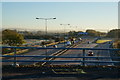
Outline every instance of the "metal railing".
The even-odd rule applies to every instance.
[[[14,60],[2,60],[2,62],[14,62],[14,65],[16,65],[16,62],[81,62],[84,67],[85,63],[120,63],[120,61],[87,61],[84,59],[90,58],[97,59],[95,58],[104,59],[120,59],[120,57],[100,57],[96,56],[98,57],[92,56],[88,57],[90,56],[85,56],[86,53],[84,52],[87,50],[101,50],[116,51],[120,51],[120,49],[115,49],[109,48],[109,49],[95,48],[49,48],[45,47],[47,48],[37,47],[0,47],[1,48],[9,48],[14,49],[14,55],[1,55],[0,57],[14,57]],[[46,55],[48,56],[33,55],[16,55],[16,49],[61,49],[66,50],[64,49],[71,50],[82,50],[82,56],[80,57],[74,57],[70,56],[72,57],[60,56],[50,56]],[[75,61],[71,60],[48,60],[50,59],[46,60],[16,60],[17,57],[33,57],[48,58],[82,58],[82,60],[73,60]]]

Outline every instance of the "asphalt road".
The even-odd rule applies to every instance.
[[[72,57],[70,56],[74,57],[83,56],[82,50],[69,50],[62,55],[59,56],[63,56]],[[94,43],[88,44],[87,45],[87,40],[85,43],[79,44],[76,46],[74,47],[77,48],[92,48],[98,45]],[[77,65],[82,63],[69,63],[65,62],[67,63],[63,62],[59,62],[61,63],[51,63],[54,65],[62,65],[60,64],[69,65],[75,65],[76,64]],[[82,60],[82,58],[57,58],[54,60],[74,60],[72,61],[78,60]]]
[[[109,46],[109,44],[108,43],[104,44],[100,44],[92,43],[89,44],[86,42],[90,41],[88,42],[93,42],[94,41],[93,37],[92,39],[86,39],[88,38],[84,39],[82,43],[76,45],[75,47],[78,48],[92,48],[98,45],[98,48],[108,48]],[[75,56],[74,57],[78,56],[82,56],[83,55],[82,50],[69,50],[62,55],[59,56],[69,56],[67,57],[73,56],[71,57]],[[24,55],[46,55],[46,50],[35,50],[30,52],[29,52],[25,54],[21,54]],[[101,51],[95,50],[97,51],[92,51],[94,52],[94,56],[105,56],[109,57],[110,56],[109,51]],[[44,59],[42,58],[36,57],[38,58],[34,57],[18,57],[17,60],[39,60]],[[57,58],[54,60],[82,60],[82,58],[70,58],[72,59],[66,58]],[[58,51],[57,49],[51,49],[47,50],[47,55],[50,55]],[[80,64],[81,66],[81,63],[51,63],[57,65],[65,64],[69,65],[68,64],[72,65],[72,64],[76,65],[75,64],[77,65]],[[34,62],[20,62],[17,64],[23,65],[27,65],[34,64]],[[109,61],[112,59],[84,59],[90,61],[90,60],[94,60],[95,61],[96,60],[103,61],[107,60],[105,61]],[[104,63],[100,64],[102,63],[98,64],[90,63],[91,64],[87,63],[84,65],[114,65],[112,64],[102,64]],[[6,62],[8,63],[3,63],[3,65],[10,65],[14,63],[12,62]],[[62,47],[65,45],[63,44],[58,44],[58,47]],[[15,58],[9,58],[11,59],[7,59],[9,60],[13,60]],[[89,51],[86,51],[86,57],[88,52]]]
[[[48,56],[49,55],[50,55],[60,50],[61,49],[46,49],[48,50],[42,49],[38,49],[40,50],[35,50],[28,52],[24,54],[20,54],[23,55],[39,55],[46,56],[46,51]],[[40,60],[44,58],[38,57],[17,57],[16,60]],[[35,63],[33,62],[17,62],[17,64],[24,65],[31,65]],[[3,62],[2,65],[11,65],[14,63],[12,62]],[[57,44],[57,46],[58,48],[63,47],[64,47],[64,43],[59,43],[61,44]],[[3,60],[14,60],[14,58],[8,58],[10,59],[6,58],[3,58]],[[52,47],[54,46],[50,46],[48,47]],[[92,40],[93,40],[93,39],[92,38]]]
[[[83,43],[76,46],[76,48],[94,48],[92,47],[99,48],[104,48],[102,49],[107,48],[109,48],[110,44],[107,42],[108,43],[101,44],[97,44],[93,43],[87,44]],[[70,56],[74,57],[78,57],[78,56],[82,57],[83,56],[83,52],[80,50],[69,50],[62,55],[59,56],[63,56],[72,57]],[[110,57],[110,55],[109,51],[97,50],[93,50],[94,56],[97,57]],[[77,63],[79,62],[75,63],[65,62],[55,63],[55,62],[51,64],[53,65],[76,65],[74,64],[78,65],[82,65],[82,63]],[[112,61],[112,59],[106,59],[92,58],[88,58],[84,60],[87,61]],[[57,58],[54,60],[74,60],[72,61],[78,60],[82,61],[84,59],[80,58]],[[115,65],[112,63],[85,63],[85,65]],[[88,55],[89,50],[86,50],[85,52],[85,56],[89,56]]]
[[[94,52],[94,56],[103,57],[111,57],[110,54],[109,50],[95,50]],[[111,44],[108,43],[110,42],[105,42],[107,43],[100,44],[95,48],[104,48],[102,49],[106,48],[110,48],[109,47]],[[95,59],[91,59],[94,61],[112,61],[112,59],[102,59],[99,58]],[[111,63],[97,63],[92,65],[112,65],[113,66],[115,64]],[[87,65],[89,65],[88,63]]]
[[[58,51],[57,49],[46,49],[48,50],[43,49],[39,49],[39,50],[30,51],[30,52],[23,54],[20,55],[46,55],[46,51],[48,56],[49,55]],[[34,57],[18,57],[15,59],[19,60],[39,60],[43,58],[36,57],[38,58]],[[32,64],[34,63],[26,62],[28,63],[22,62],[18,62],[18,64],[23,65]],[[12,62],[5,62],[1,64],[5,65],[10,65],[14,63]],[[59,48],[65,46],[63,45],[65,44],[61,43],[57,45]],[[13,59],[15,58],[9,58],[9,59],[6,60],[15,60]],[[2,59],[5,60],[7,59],[5,58]],[[53,46],[48,46],[51,47]]]

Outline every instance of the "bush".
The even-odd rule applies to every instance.
[[[116,48],[120,49],[120,40],[116,40],[113,44],[114,48]]]

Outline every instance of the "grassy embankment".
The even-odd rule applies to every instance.
[[[18,54],[22,54],[30,51],[28,50],[30,49],[23,49],[25,50],[20,50],[16,52],[17,56]],[[59,43],[63,43],[65,41],[60,41],[62,42],[55,42],[47,44],[45,45],[48,46],[54,45]],[[5,55],[14,55],[14,52],[10,52],[12,53],[2,54]],[[35,46],[33,47],[37,47],[39,46]]]
[[[120,49],[120,40],[116,40],[115,42],[114,40],[113,47],[119,49]]]
[[[112,40],[97,40],[96,43],[103,43],[111,41]]]
[[[119,49],[120,49],[120,40],[115,40],[117,41],[114,41],[112,45],[114,47],[112,48]],[[111,41],[112,40],[97,40],[96,43],[103,43]],[[116,52],[120,55],[120,51]]]
[[[118,49],[120,49],[120,40],[116,40],[115,42],[114,40],[113,47],[113,48]],[[120,56],[120,51],[117,52],[118,56]]]

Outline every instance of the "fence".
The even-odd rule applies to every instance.
[[[16,65],[16,62],[81,62],[83,65],[84,67],[85,63],[120,63],[120,61],[86,61],[84,60],[88,58],[93,58],[93,59],[97,58],[102,59],[118,59],[119,60],[120,58],[120,57],[100,57],[96,56],[97,57],[93,56],[88,57],[90,56],[85,56],[85,51],[88,50],[100,50],[115,51],[120,51],[120,49],[113,49],[109,48],[109,49],[95,48],[49,48],[35,47],[0,47],[1,48],[9,48],[14,49],[14,55],[10,56],[12,55],[1,55],[0,57],[14,57],[14,60],[2,60],[2,62],[14,62],[14,65]],[[35,55],[16,55],[16,49],[58,49],[67,50],[65,49],[70,50],[82,50],[82,55],[84,56],[78,57],[74,57],[70,56],[72,57],[60,56],[51,56],[45,55],[47,56]],[[81,60],[73,60],[75,61],[71,60],[16,60],[17,57],[34,57],[49,58],[82,58],[82,62]]]

